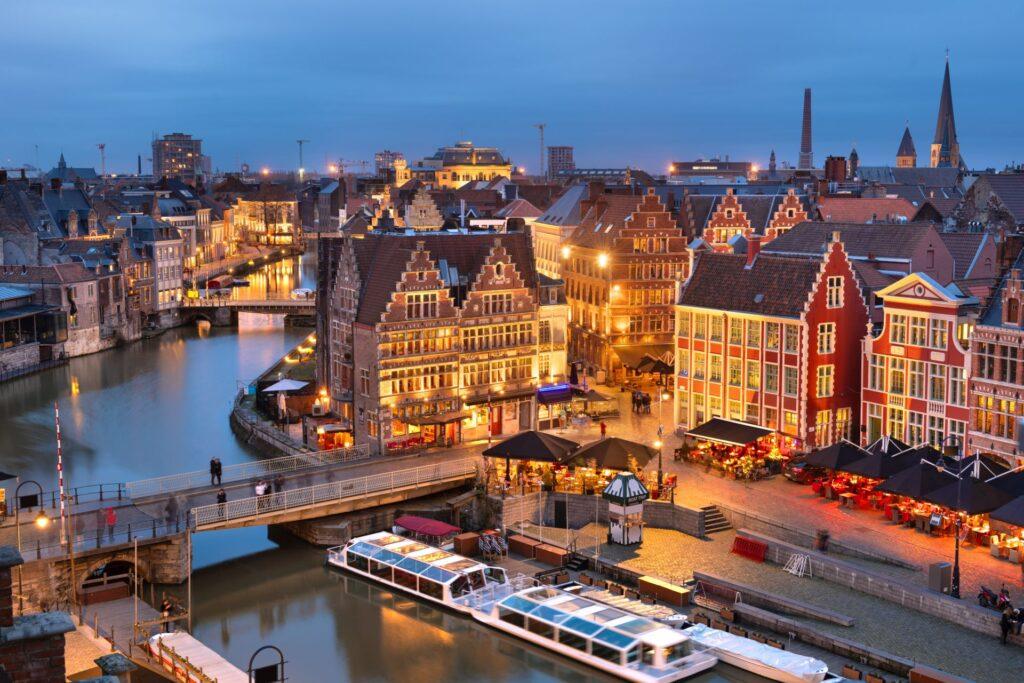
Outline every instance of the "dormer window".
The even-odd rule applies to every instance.
[[[646,219],[646,228],[656,228],[656,217],[652,216],[648,216]]]
[[[725,215],[726,219],[732,219],[734,216],[734,210],[732,209],[726,209],[725,211]]]
[[[789,219],[795,218],[795,211],[793,208],[789,208],[788,210],[787,208],[786,214],[787,218],[791,218]]]

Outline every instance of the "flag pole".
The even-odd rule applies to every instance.
[[[54,400],[54,408],[56,432],[57,450],[57,464],[58,484],[60,500],[60,541],[62,545],[67,543],[66,512],[66,499],[63,469],[62,444],[58,402]]]

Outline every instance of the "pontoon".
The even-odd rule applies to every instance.
[[[785,651],[750,639],[700,624],[681,630],[694,641],[713,652],[723,661],[736,667],[769,679],[786,683],[821,683],[829,675],[827,665],[818,659]]]

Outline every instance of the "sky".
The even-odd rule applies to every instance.
[[[663,173],[670,161],[716,156],[765,163],[774,148],[780,161],[797,161],[803,88],[812,87],[815,162],[830,154],[846,155],[855,143],[863,165],[891,164],[907,121],[925,164],[934,129],[945,54],[949,47],[957,129],[963,158],[974,169],[1024,161],[1024,133],[1019,113],[1024,103],[1018,44],[1024,3],[987,2],[984,9],[946,0],[848,3],[809,2],[533,0],[510,2],[285,0],[67,1],[4,0],[0,6],[0,165],[36,164],[49,169],[62,151],[71,165],[101,167],[96,143],[106,143],[107,171],[133,172],[140,153],[147,173],[152,136],[181,130],[200,138],[216,169],[299,167],[297,138],[307,139],[304,166],[321,170],[336,159],[372,161],[375,150],[396,149],[414,161],[460,139],[498,148],[531,173],[540,166],[537,123],[546,123],[546,143],[573,145],[578,167],[636,167]]]

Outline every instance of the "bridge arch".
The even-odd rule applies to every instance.
[[[108,556],[95,558],[85,564],[76,572],[75,585],[77,589],[81,590],[87,586],[102,583],[103,576],[108,579],[134,573],[135,580],[150,581],[150,566],[146,559],[140,555],[137,567],[135,563],[134,553],[130,551],[120,551]],[[127,578],[120,581],[128,584],[130,590],[134,588],[133,582]],[[119,580],[115,578],[115,583]]]

